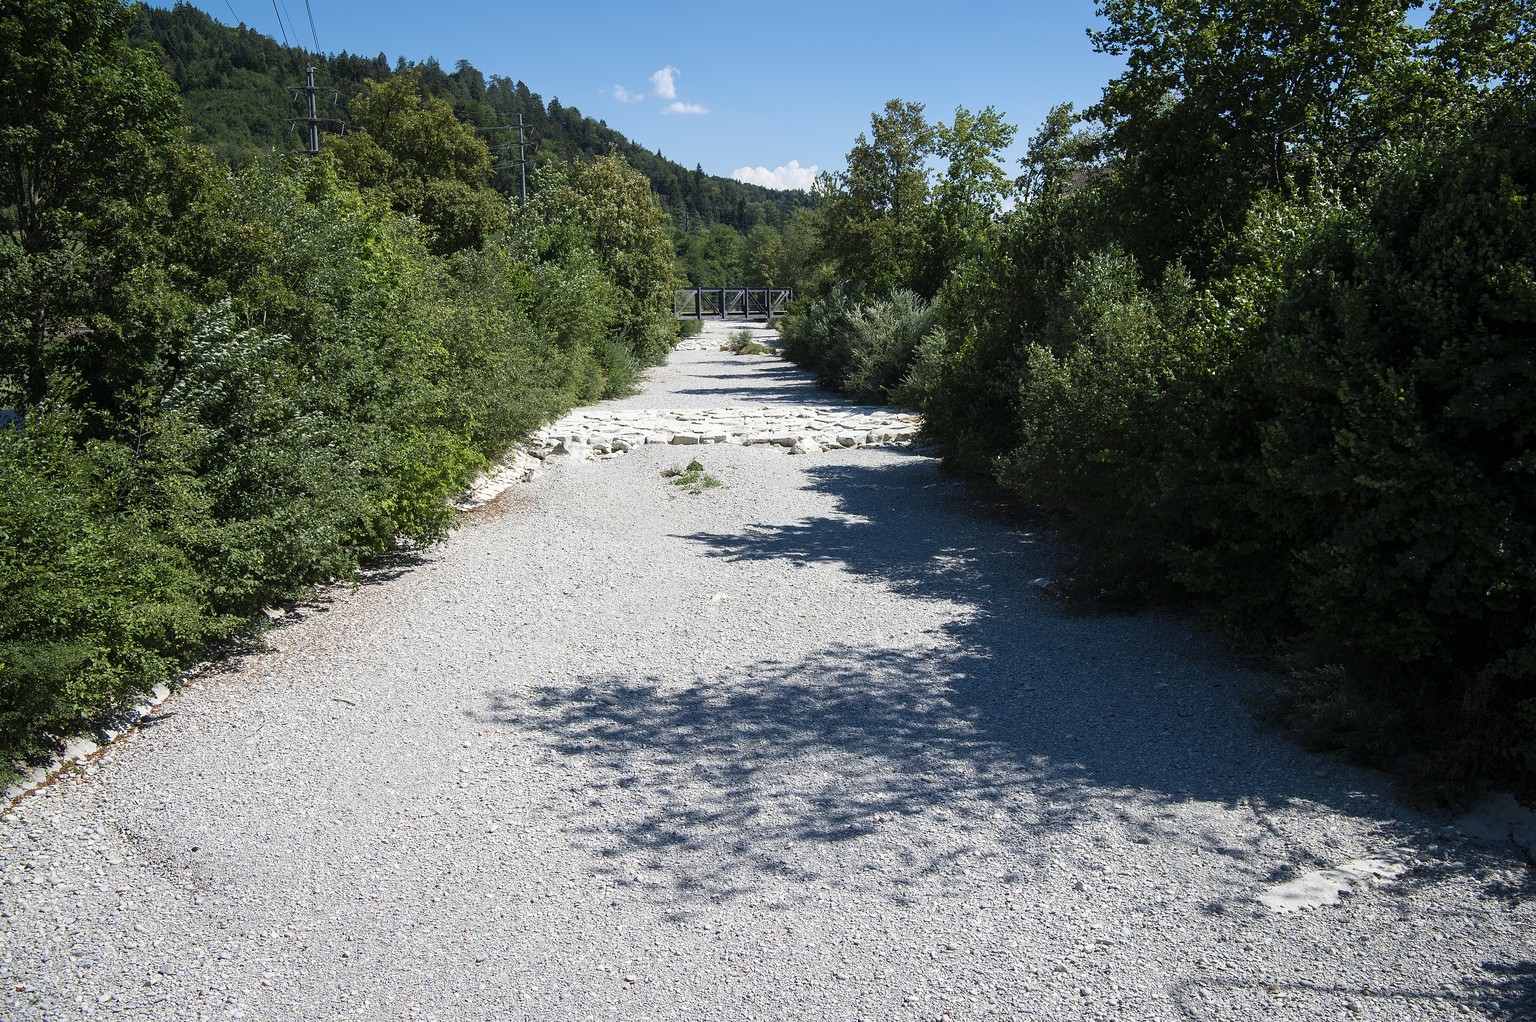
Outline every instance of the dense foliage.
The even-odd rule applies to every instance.
[[[998,212],[1005,190],[990,156],[1005,133],[960,110],[952,126],[928,125],[919,105],[892,101],[850,152],[848,173],[827,180],[819,257],[836,269],[785,331],[790,352],[830,380],[868,396],[881,393],[919,405],[952,466],[994,480],[1058,517],[1083,548],[1082,588],[1124,594],[1155,587],[1196,596],[1250,642],[1280,652],[1289,668],[1269,703],[1294,725],[1436,781],[1516,776],[1536,783],[1536,253],[1533,69],[1536,65],[1536,14],[1526,0],[1441,0],[1418,29],[1406,1],[1102,0],[1096,45],[1128,62],[1086,114],[1058,107],[1032,141],[1011,211]],[[935,178],[930,157],[949,155],[949,171]]]
[[[273,156],[231,170],[212,152],[183,142],[174,85],[125,35],[140,13],[113,0],[0,0],[0,153],[8,190],[0,204],[0,585],[0,769],[158,682],[212,641],[241,634],[259,610],[350,572],[365,556],[442,536],[452,523],[449,500],[488,459],[571,404],[625,391],[640,363],[665,354],[674,260],[663,214],[644,176],[616,157],[546,171],[544,189],[526,208],[513,209],[491,189],[487,146],[405,73],[361,91],[354,115],[365,128],[319,161]]]

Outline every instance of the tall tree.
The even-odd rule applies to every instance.
[[[361,187],[386,195],[394,209],[417,217],[435,232],[434,247],[441,253],[479,246],[489,234],[505,228],[507,221],[506,201],[490,187],[492,163],[488,146],[469,125],[459,122],[447,100],[425,98],[422,93],[422,71],[416,69],[379,82],[368,80],[365,91],[349,105],[355,130],[331,145],[328,151],[343,174]]]
[[[180,106],[173,86],[148,54],[128,47],[125,36],[135,10],[115,0],[0,0],[0,156],[5,190],[0,219],[0,377],[10,377],[29,404],[46,396],[50,371],[67,368],[93,379],[109,377],[108,367],[147,357],[145,351],[127,351],[121,319],[134,300],[135,280],[152,267],[169,185],[169,168],[180,146]]]
[[[892,99],[872,117],[870,134],[860,134],[848,155],[846,172],[823,175],[817,187],[825,199],[820,228],[826,256],[837,266],[839,276],[877,297],[905,288],[931,299],[960,260],[975,251],[1015,186],[999,161],[1001,152],[1010,144],[1016,131],[990,106],[977,114],[957,107],[952,123],[928,123],[922,104]],[[935,176],[929,165],[936,160],[944,161],[944,169]]]
[[[1355,159],[1379,145],[1389,126],[1360,113],[1369,109],[1361,100],[1379,91],[1392,91],[1394,78],[1410,65],[1421,37],[1404,17],[1420,0],[1100,0],[1096,8],[1108,25],[1089,34],[1098,51],[1127,58],[1127,69],[1107,85],[1100,101],[1087,114],[1104,122],[1125,193],[1122,205],[1141,210],[1130,241],[1136,254],[1154,265],[1180,258],[1199,264],[1241,226],[1256,194],[1266,190],[1288,197],[1319,183],[1332,187],[1349,182]]]
[[[912,283],[915,291],[931,299],[961,261],[982,251],[988,235],[1008,199],[1016,193],[1015,181],[1001,163],[1001,153],[1010,145],[1017,131],[991,106],[976,114],[957,106],[952,122],[935,125],[934,152],[946,164],[933,187],[926,233],[930,241],[921,270]]]
[[[825,201],[821,231],[829,253],[845,277],[856,280],[876,294],[910,285],[927,242],[922,229],[931,182],[927,162],[934,151],[935,130],[924,118],[924,104],[893,99],[887,102],[882,112],[872,115],[870,134],[860,133],[847,157],[847,170],[834,174],[824,174],[817,186]]]

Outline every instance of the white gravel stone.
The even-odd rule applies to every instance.
[[[673,1020],[774,1019],[1312,1022],[1343,1017],[1388,1021],[1529,1017],[1534,909],[1529,868],[1510,840],[1477,840],[1398,803],[1384,777],[1311,755],[1250,718],[1241,696],[1254,679],[1217,638],[1168,614],[1077,615],[1027,583],[1059,575],[1053,538],[970,512],[965,487],[912,447],[841,448],[806,458],[760,442],[691,451],[723,486],[688,494],[662,475],[691,454],[652,443],[579,471],[545,470],[434,549],[392,561],[289,612],[254,651],[198,674],[139,728],[0,815],[0,1016],[9,1022],[118,1018],[173,1022],[207,1019]],[[585,435],[624,436],[598,419],[628,417],[642,436],[666,413],[831,410],[845,425],[803,427],[798,436],[871,431],[852,422],[882,411],[845,404],[774,362],[698,349],[651,371],[642,393],[586,411]],[[1291,879],[1371,857],[1412,867],[1394,880],[1359,883],[1338,905],[1282,914],[1265,910],[1258,893]]]

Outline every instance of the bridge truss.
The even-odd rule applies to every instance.
[[[713,288],[694,287],[678,289],[673,296],[673,313],[679,318],[715,318],[726,319],[738,317],[747,320],[757,318],[767,319],[782,313],[784,306],[794,298],[793,289],[768,287],[735,287]]]

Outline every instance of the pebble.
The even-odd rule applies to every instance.
[[[1528,1014],[1534,903],[1526,864],[1502,823],[1487,840],[1457,833],[1397,802],[1385,778],[1313,755],[1253,721],[1238,695],[1253,679],[1241,659],[1170,612],[1089,616],[1040,597],[1028,580],[1059,577],[1061,548],[1047,530],[971,513],[964,488],[915,446],[841,447],[841,438],[881,431],[814,421],[823,413],[864,415],[772,361],[699,349],[654,372],[647,392],[588,411],[651,415],[659,440],[617,455],[624,422],[584,419],[570,428],[571,445],[610,446],[603,465],[541,474],[516,506],[285,611],[266,643],[183,686],[146,727],[91,754],[97,773],[70,770],[0,813],[0,1017],[10,1022],[118,1017],[164,1022],[228,1019],[830,1019],[1283,1022],[1360,1016],[1382,1022]],[[1376,867],[1335,904],[1277,914],[1259,899],[1272,885],[1374,856],[1413,867],[1395,880]],[[762,423],[768,442],[671,447],[670,435],[717,436],[708,414],[721,408]],[[695,455],[726,484],[686,500],[657,472]],[[837,450],[790,457],[803,440]]]

